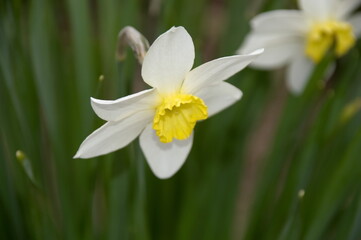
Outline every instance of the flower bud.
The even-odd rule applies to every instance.
[[[142,64],[145,55],[149,47],[149,43],[147,39],[138,31],[134,28],[129,26],[126,26],[119,32],[118,37],[116,56],[119,61],[123,61],[126,57],[126,50],[127,44],[132,49],[136,57],[140,64]]]

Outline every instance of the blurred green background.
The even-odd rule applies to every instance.
[[[185,239],[339,239],[358,240],[361,235],[361,48],[360,42],[345,56],[338,61],[335,73],[326,84],[321,84],[321,77],[331,58],[327,58],[316,67],[305,93],[298,97],[290,95],[285,87],[283,70],[270,72],[247,69],[231,78],[230,82],[241,89],[245,95],[240,101],[223,112],[197,125],[194,144],[191,153],[182,169],[170,180],[159,180],[151,172],[141,152],[137,141],[117,152],[93,159],[72,159],[82,140],[103,123],[92,111],[89,98],[114,99],[145,88],[140,82],[140,68],[130,50],[125,62],[117,62],[115,56],[118,32],[126,25],[135,26],[150,42],[172,26],[184,26],[193,38],[196,49],[196,66],[211,59],[234,54],[249,30],[249,20],[259,12],[281,8],[297,8],[297,1],[275,0],[163,0],[98,0],[1,0],[0,6],[0,239]]]

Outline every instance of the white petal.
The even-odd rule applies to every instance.
[[[262,13],[253,18],[251,22],[252,30],[259,33],[270,33],[275,34],[279,33],[284,34],[294,34],[302,36],[307,32],[307,23],[304,15],[301,11],[295,10],[276,10],[273,11]]]
[[[135,113],[136,112],[153,109],[157,105],[158,99],[158,95],[155,89],[149,89],[115,100],[102,100],[91,98],[91,105],[94,111],[98,116],[104,120],[109,121],[117,121]]]
[[[242,53],[251,51],[260,47],[264,47],[264,53],[259,57],[252,62],[251,66],[262,69],[269,69],[278,68],[283,66],[290,61],[291,58],[297,55],[299,55],[302,50],[303,46],[303,39],[299,37],[294,35],[274,34],[263,34],[251,32],[246,38],[238,53]]]
[[[204,101],[208,108],[208,115],[209,117],[219,112],[228,107],[237,101],[242,97],[242,92],[236,87],[226,82],[221,82],[221,83],[210,86],[202,89],[194,95],[200,97]]]
[[[179,89],[187,73],[189,72],[193,65],[194,57],[194,47],[192,39],[186,30],[182,27],[171,28],[171,29],[158,37],[150,47],[144,59],[142,67],[142,76],[145,82],[151,86],[158,89],[159,91],[168,93]]]
[[[182,87],[182,91],[186,93],[194,93],[203,87],[218,83],[222,81],[227,79],[244,68],[262,53],[264,49],[259,49],[247,55],[238,55],[216,59],[212,61],[206,63],[196,68],[189,72],[184,82]]]
[[[316,20],[325,19],[331,17],[335,15],[336,8],[338,0],[298,0],[300,8],[301,9],[310,17]]]
[[[290,91],[295,94],[298,95],[302,93],[309,79],[312,72],[312,70],[314,66],[312,62],[304,56],[299,56],[301,57],[294,58],[290,64],[287,69],[287,84]]]
[[[140,145],[142,149],[146,159],[150,167],[153,172],[158,178],[163,179],[169,178],[175,174],[181,167],[184,163],[191,149],[193,141],[193,133],[189,138],[185,140],[174,140],[169,143],[164,143],[160,142],[158,137],[153,129],[151,124],[149,124],[140,136]]]
[[[358,13],[354,15],[348,19],[348,22],[352,25],[354,34],[358,37],[360,37],[361,35],[361,13]]]
[[[335,9],[336,11],[336,18],[340,19],[344,19],[345,18],[354,11],[355,9],[361,5],[361,1],[359,0],[339,0],[337,5]]]
[[[153,111],[143,111],[132,115],[120,121],[114,122],[108,122],[98,129],[96,130],[84,140],[74,158],[90,158],[109,153],[124,147],[136,138],[144,128],[151,120],[153,116]]]

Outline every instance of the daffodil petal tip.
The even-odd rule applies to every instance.
[[[259,55],[263,53],[264,52],[264,48],[259,48],[261,49],[258,49],[250,53],[249,55]]]

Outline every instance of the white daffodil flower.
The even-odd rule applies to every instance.
[[[353,11],[361,4],[361,0],[297,0],[301,10],[276,10],[260,14],[252,19],[251,24],[252,29],[250,33],[246,38],[244,43],[237,52],[240,53],[251,51],[260,47],[265,48],[265,53],[250,65],[262,69],[270,69],[282,67],[287,65],[286,76],[288,88],[294,93],[301,94],[313,69],[313,66],[323,58],[327,51],[332,51],[339,57],[347,53],[355,43],[356,38],[360,36],[361,32],[361,13],[350,16]]]
[[[144,58],[141,73],[144,81],[153,88],[112,101],[91,98],[91,104],[93,109],[98,116],[107,122],[84,140],[74,158],[89,158],[109,153],[124,147],[140,135],[140,146],[151,169],[158,178],[169,178],[178,171],[185,161],[191,149],[193,138],[193,129],[197,121],[206,119],[229,106],[241,98],[242,93],[239,89],[224,81],[245,67],[261,53],[262,49],[255,51],[248,55],[239,55],[221,58],[211,61],[191,70],[195,55],[193,42],[190,36],[183,27],[174,27],[157,38],[150,47]]]

